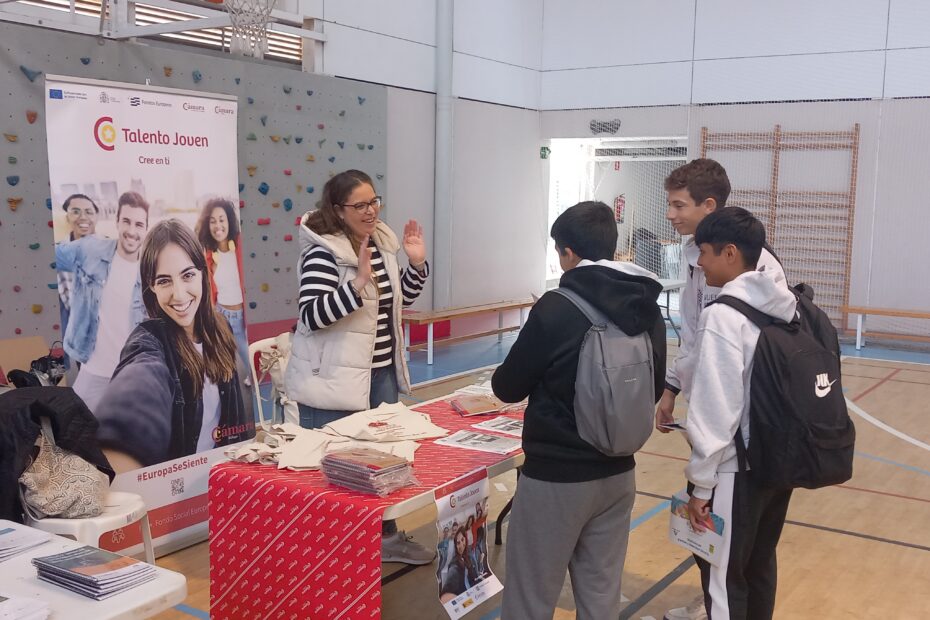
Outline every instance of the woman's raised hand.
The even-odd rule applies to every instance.
[[[426,257],[426,249],[423,237],[423,230],[416,220],[409,220],[404,228],[403,241],[403,247],[411,265],[416,268],[420,268],[425,263]]]
[[[369,245],[369,235],[365,235],[361,241],[358,257],[358,266],[356,278],[353,281],[353,285],[356,292],[361,293],[362,290],[370,280],[372,274],[371,261],[372,251]]]

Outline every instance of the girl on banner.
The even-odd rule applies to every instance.
[[[285,377],[287,396],[299,403],[300,425],[306,428],[316,428],[359,411],[398,401],[399,388],[409,392],[410,381],[402,344],[401,310],[416,301],[429,274],[422,228],[412,219],[405,225],[402,242],[379,217],[383,206],[382,198],[376,194],[372,179],[362,171],[348,170],[333,176],[324,186],[319,208],[304,215],[300,222],[300,259],[299,318]],[[384,523],[382,551],[383,560],[426,565],[437,555],[398,532],[393,520]],[[402,247],[410,266],[402,270],[397,258]]]
[[[150,318],[134,329],[122,350],[119,363],[95,414],[100,423],[99,436],[116,471],[120,472],[185,456],[254,437],[255,429],[244,408],[236,368],[237,345],[228,323],[211,305],[212,292],[203,248],[190,228],[179,220],[173,219],[161,222],[148,232],[143,245],[140,262],[143,301]]]
[[[212,292],[212,303],[218,312],[225,317],[231,328],[235,338],[243,370],[246,374],[245,384],[250,385],[251,362],[248,355],[248,344],[244,312],[244,282],[242,256],[240,241],[240,225],[237,209],[230,200],[222,198],[213,198],[206,203],[195,228],[199,240],[205,250],[206,263]]]
[[[477,572],[473,563],[469,549],[466,532],[466,526],[461,526],[456,530],[453,538],[454,544],[454,556],[449,566],[440,591],[440,601],[444,603],[463,593],[478,582]]]

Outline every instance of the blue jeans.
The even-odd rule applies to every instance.
[[[370,407],[374,408],[383,403],[396,403],[399,399],[399,392],[394,365],[372,369],[369,402]],[[331,410],[316,408],[298,402],[300,421],[300,426],[304,428],[319,428],[329,423],[355,413],[351,411]],[[396,520],[382,521],[382,536],[388,536],[397,532]]]
[[[235,310],[231,310],[217,304],[215,308],[217,312],[226,318],[229,324],[237,344],[238,353],[243,364],[245,373],[244,377],[252,378],[252,363],[249,359],[248,350],[248,343],[245,326],[243,309]]]

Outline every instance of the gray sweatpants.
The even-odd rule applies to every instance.
[[[506,574],[501,620],[551,620],[564,582],[566,567],[570,573],[578,620],[599,620],[618,617],[620,612],[620,586],[629,533],[631,511],[635,496],[635,469],[608,478],[578,483],[559,483],[540,481],[522,475],[517,486],[506,542]]]

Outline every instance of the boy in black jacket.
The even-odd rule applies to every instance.
[[[502,613],[502,620],[551,619],[568,568],[571,574],[578,620],[618,617],[620,609],[620,586],[635,490],[634,457],[608,457],[578,436],[573,406],[579,351],[591,323],[570,300],[551,292],[540,297],[503,364],[496,371],[491,382],[496,395],[507,403],[529,398],[522,441],[526,459],[514,501],[507,541],[507,574]],[[612,261],[618,236],[612,210],[601,202],[582,202],[568,209],[554,223],[551,232],[564,272],[559,285],[580,294],[629,336],[648,332],[653,343],[655,395],[661,394],[664,383],[666,349],[665,328],[656,301],[662,289],[654,274],[635,265]]]

